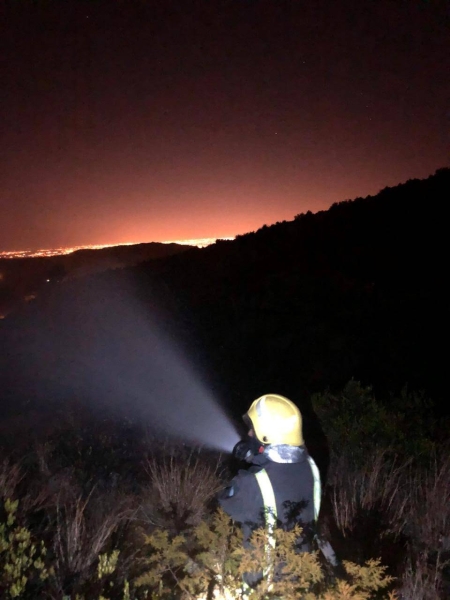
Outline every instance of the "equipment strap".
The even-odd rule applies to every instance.
[[[263,571],[263,576],[270,582],[272,575],[272,569],[270,562],[271,551],[276,547],[276,540],[274,532],[277,520],[277,511],[275,495],[271,481],[265,469],[262,469],[261,471],[254,473],[257,482],[262,495],[264,507],[264,513],[267,532],[268,540],[265,550],[267,561],[267,567]]]
[[[322,495],[320,474],[317,466],[315,462],[310,455],[307,459],[310,465],[314,481],[314,488],[313,492],[314,504],[314,520],[317,521],[319,515],[321,503],[321,493]]]
[[[321,502],[321,485],[320,474],[317,466],[312,457],[308,456],[308,461],[311,468],[314,480],[314,520],[317,522],[320,510]],[[317,533],[314,537],[320,550],[327,561],[334,567],[338,566],[339,562],[331,545],[326,539],[322,539]]]
[[[267,553],[269,556],[270,548],[275,548],[276,541],[274,534],[277,518],[276,500],[272,484],[266,470],[262,469],[260,472],[254,473],[263,499],[266,528],[268,532],[268,544]],[[309,455],[307,459],[310,466],[313,477],[314,485],[313,491],[314,507],[314,521],[317,522],[320,510],[321,502],[321,492],[322,494],[320,473],[316,464],[312,457]],[[316,534],[315,538],[321,551],[328,561],[335,566],[337,563],[337,558],[329,542],[321,539]]]
[[[260,472],[254,473],[263,499],[266,527],[273,529],[276,524],[277,512],[275,496],[272,484],[268,475],[264,468]],[[315,462],[311,456],[308,456],[308,462],[312,472],[314,483],[313,495],[314,501],[314,520],[317,521],[319,515],[321,503],[321,482],[319,470]]]
[[[273,537],[273,531],[276,525],[277,517],[277,511],[275,495],[271,481],[265,469],[264,469],[254,474],[256,478],[263,499],[265,520],[269,535],[269,542],[273,548],[275,546],[275,540]]]

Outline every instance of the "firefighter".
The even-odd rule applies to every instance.
[[[314,525],[319,513],[321,494],[321,485],[319,472],[317,466],[305,447],[302,430],[302,419],[300,411],[292,401],[278,394],[267,394],[255,400],[243,418],[248,428],[248,436],[236,445],[234,452],[235,458],[251,463],[247,469],[239,471],[219,497],[220,504],[226,513],[242,526],[245,543],[247,543],[254,528],[280,526],[288,530],[298,523],[302,527],[303,536],[298,545],[299,552],[310,551],[314,532]],[[261,577],[256,575],[247,582],[251,585]]]

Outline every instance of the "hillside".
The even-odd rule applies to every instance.
[[[442,329],[447,313],[444,272],[445,206],[450,194],[450,169],[442,169],[426,180],[414,180],[382,191],[376,196],[341,202],[320,213],[299,215],[294,219],[202,249],[193,249],[167,258],[82,279],[60,282],[21,312],[0,323],[3,352],[0,377],[5,411],[23,415],[24,406],[48,408],[71,402],[139,418],[147,415],[153,400],[169,406],[174,396],[193,406],[204,388],[239,415],[251,399],[272,389],[299,401],[308,418],[308,398],[313,391],[340,387],[352,377],[372,386],[385,398],[407,385],[411,390],[423,390],[438,403],[438,413],[447,411]]]
[[[78,278],[111,269],[123,268],[148,260],[170,256],[177,253],[185,251],[188,247],[173,243],[143,243],[139,244],[116,246],[93,250],[89,249],[78,250],[69,254],[44,257],[0,259],[0,318],[3,318],[15,308],[26,302],[33,300],[48,283],[54,283],[70,278]]]
[[[443,169],[425,180],[412,180],[393,188],[386,188],[375,196],[341,202],[320,213],[298,215],[294,221],[280,223],[240,237],[234,242],[220,242],[195,255],[187,254],[153,265],[138,267],[136,277],[157,289],[163,281],[169,288],[185,327],[192,330],[197,340],[200,329],[204,352],[231,387],[231,394],[245,393],[251,397],[268,389],[278,389],[295,397],[328,386],[340,386],[352,377],[373,385],[383,393],[400,389],[404,385],[429,392],[437,401],[446,397],[444,375],[446,371],[442,351],[442,329],[448,310],[444,288],[446,224],[444,209],[450,195],[450,169]]]

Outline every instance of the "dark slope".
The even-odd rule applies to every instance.
[[[58,282],[68,278],[77,278],[111,269],[122,268],[135,265],[147,260],[151,260],[170,256],[188,250],[188,246],[172,243],[143,243],[139,244],[116,246],[98,249],[83,249],[64,255],[18,258],[10,259],[0,258],[0,319],[5,317],[13,310],[22,304],[35,298],[48,283]]]
[[[373,385],[381,392],[396,391],[406,384],[412,389],[424,389],[438,400],[445,397],[443,329],[447,314],[446,273],[446,205],[450,196],[450,170],[446,169],[425,180],[415,180],[380,192],[377,196],[340,203],[321,213],[300,215],[293,221],[281,223],[241,237],[233,242],[221,242],[198,253],[189,253],[158,264],[157,269],[141,267],[137,278],[169,286],[187,325],[201,331],[206,352],[233,390],[245,391],[251,397],[268,389],[279,390],[297,397],[299,392],[339,386],[353,376]]]
[[[444,253],[446,236],[445,207],[450,197],[450,169],[442,169],[429,179],[410,181],[372,197],[339,203],[323,213],[300,215],[293,221],[281,223],[201,250],[196,249],[130,269],[57,285],[27,310],[0,324],[2,343],[1,384],[5,411],[23,412],[23,404],[56,407],[63,400],[89,404],[136,415],[147,394],[169,404],[174,393],[192,397],[192,380],[180,375],[172,350],[192,363],[203,385],[241,412],[252,398],[271,390],[291,396],[303,405],[312,391],[341,386],[352,377],[373,385],[380,394],[397,391],[406,384],[413,390],[423,389],[439,402],[446,397],[444,328],[448,304],[444,290],[446,274]]]

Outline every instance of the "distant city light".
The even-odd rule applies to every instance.
[[[70,254],[79,250],[91,250],[109,248],[120,246],[131,246],[146,243],[148,242],[131,242],[114,244],[94,245],[79,246],[62,248],[34,250],[10,251],[0,252],[0,259],[28,258],[35,257],[46,257]],[[214,243],[219,239],[228,240],[233,240],[235,237],[223,237],[219,238],[204,238],[181,240],[173,240],[155,243],[169,244],[174,243],[182,245],[189,245],[201,248],[205,247]],[[2,274],[0,274],[0,281],[2,278]]]

